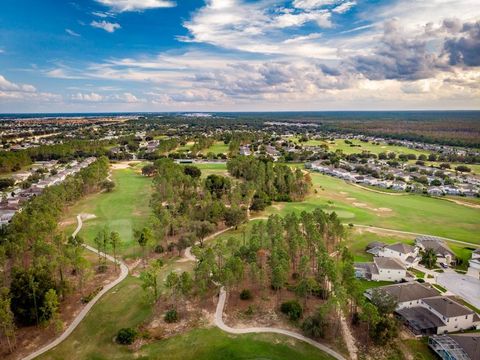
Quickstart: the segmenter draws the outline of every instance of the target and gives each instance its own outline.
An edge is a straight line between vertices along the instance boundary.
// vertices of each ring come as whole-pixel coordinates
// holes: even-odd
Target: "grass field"
[[[384,152],[394,152],[398,154],[414,154],[418,156],[422,154],[428,155],[430,152],[413,149],[410,149],[406,147],[393,145],[389,145],[385,143],[381,144],[366,143],[359,140],[349,140],[355,145],[360,145],[358,146],[350,146],[350,144],[345,143],[345,140],[341,139],[337,139],[332,142],[328,141],[327,144],[330,151],[342,150],[344,154],[359,153],[363,151],[368,151],[372,153],[378,154]]]
[[[228,175],[228,172],[226,167],[226,163],[195,163],[191,164],[182,164],[185,165],[191,165],[196,167],[200,169],[202,173],[202,177],[205,177],[212,174],[222,175],[224,176]]]
[[[283,214],[293,211],[311,211],[319,207],[329,212],[334,211],[346,222],[374,226],[446,237],[473,243],[480,244],[480,225],[478,221],[480,210],[463,206],[450,202],[419,195],[395,196],[373,192],[353,186],[339,179],[316,173],[311,173],[312,179],[316,193],[312,194],[303,202],[282,203],[268,208],[265,214],[278,213]]]
[[[216,141],[213,145],[208,148],[201,151],[201,153],[206,155],[206,154],[210,153],[219,154],[223,154],[228,152],[229,146],[222,141]]]
[[[314,146],[327,145],[330,151],[342,150],[341,151],[346,154],[359,153],[363,151],[368,151],[372,153],[378,154],[384,152],[394,152],[398,154],[414,154],[417,156],[423,154],[428,155],[429,152],[420,150],[412,149],[403,146],[389,145],[386,143],[374,144],[370,142],[366,143],[359,140],[349,140],[354,146],[350,146],[350,144],[345,143],[345,139],[336,139],[333,141],[313,140],[313,139],[306,142],[300,143],[309,146]],[[299,138],[295,137],[296,138],[291,138],[294,142],[298,142]]]
[[[80,213],[94,214],[96,218],[85,222],[80,234],[87,243],[94,245],[93,240],[96,234],[106,225],[110,231],[118,231],[121,238],[121,244],[119,252],[126,256],[132,256],[137,255],[140,251],[133,237],[133,229],[140,229],[147,224],[150,213],[149,201],[151,192],[151,179],[142,176],[137,172],[131,169],[112,170],[112,178],[116,185],[113,191],[109,193],[101,193],[86,197],[70,208],[64,219],[72,223],[66,229],[69,235],[76,226],[76,215]]]

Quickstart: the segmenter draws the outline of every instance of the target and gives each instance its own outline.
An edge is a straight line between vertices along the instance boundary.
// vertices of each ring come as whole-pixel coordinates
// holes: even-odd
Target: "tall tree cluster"
[[[299,201],[303,200],[310,190],[312,185],[310,175],[304,173],[299,169],[292,170],[290,167],[280,164],[275,164],[271,161],[252,157],[242,156],[238,156],[228,161],[227,166],[228,170],[232,176],[243,179],[252,184],[255,190],[254,199],[260,198],[267,203],[272,200],[279,201]]]
[[[11,223],[1,229],[0,246],[0,263],[2,275],[0,279],[0,328],[3,336],[7,338],[9,344],[13,343],[15,325],[36,325],[52,320],[59,325],[58,310],[59,302],[71,287],[82,286],[85,272],[85,261],[82,256],[82,242],[79,237],[67,239],[57,228],[58,221],[67,207],[83,196],[99,189],[108,172],[108,158],[102,157],[73,176],[68,178],[61,184],[46,188],[43,193],[35,197],[24,206],[23,210],[14,216]],[[66,273],[77,275],[78,284],[68,283]]]

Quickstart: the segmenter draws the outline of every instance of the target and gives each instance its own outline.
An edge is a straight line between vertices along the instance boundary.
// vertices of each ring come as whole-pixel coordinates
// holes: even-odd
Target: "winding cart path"
[[[117,279],[116,279],[107,285],[83,308],[64,332],[54,340],[48,344],[31,354],[23,358],[23,360],[31,360],[43,354],[58,345],[66,339],[75,329],[85,317],[98,300],[106,293],[126,278],[128,274],[128,267],[121,261],[117,259],[116,261],[120,266],[120,273]],[[75,237],[79,232],[83,225],[82,214],[77,215],[77,227],[71,236]],[[104,257],[104,254],[91,246],[83,244],[85,248]],[[115,259],[106,253],[106,257],[110,262],[115,262]]]

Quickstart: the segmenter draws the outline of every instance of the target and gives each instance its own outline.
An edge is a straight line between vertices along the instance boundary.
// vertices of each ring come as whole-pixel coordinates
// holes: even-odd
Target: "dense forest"
[[[240,178],[245,180],[254,187],[255,191],[252,210],[261,210],[272,201],[302,201],[310,190],[312,185],[310,175],[302,172],[299,168],[293,170],[286,165],[279,164],[275,164],[271,161],[264,159],[258,159],[253,157],[239,156],[228,161],[227,166],[229,173],[236,178]]]

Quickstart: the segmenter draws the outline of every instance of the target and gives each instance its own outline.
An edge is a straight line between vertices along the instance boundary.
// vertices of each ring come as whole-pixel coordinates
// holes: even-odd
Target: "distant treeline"
[[[68,160],[80,157],[99,156],[105,155],[106,152],[105,147],[110,143],[107,141],[95,141],[73,140],[60,144],[39,146],[17,151],[0,151],[0,174],[19,170],[23,167],[31,164],[36,161],[63,160]]]

